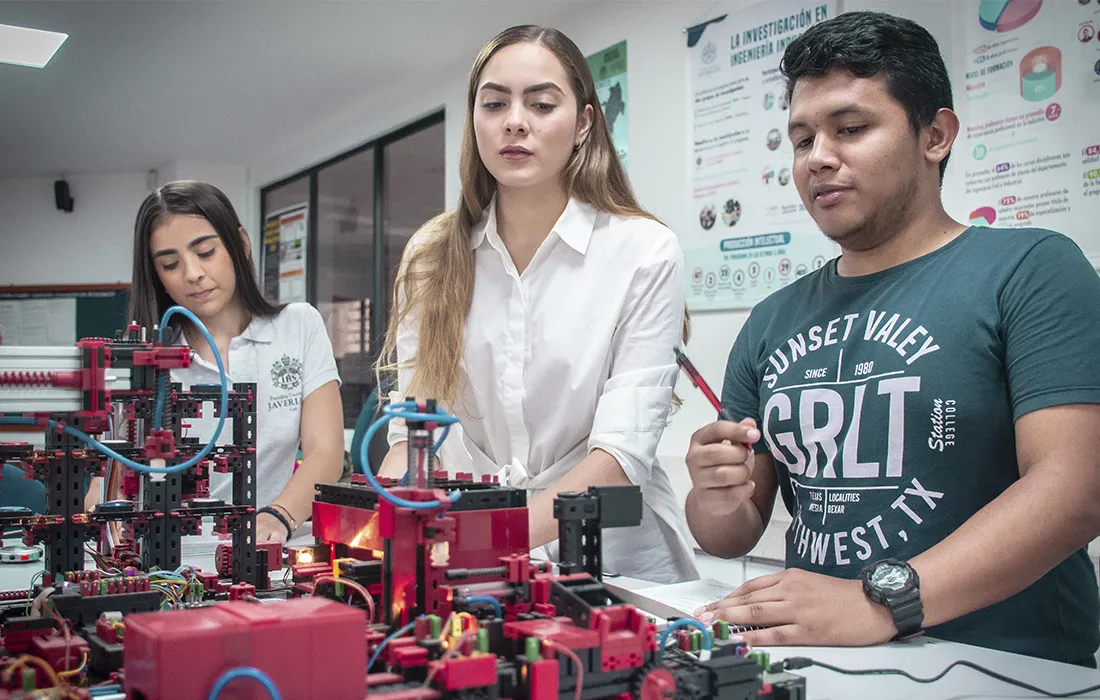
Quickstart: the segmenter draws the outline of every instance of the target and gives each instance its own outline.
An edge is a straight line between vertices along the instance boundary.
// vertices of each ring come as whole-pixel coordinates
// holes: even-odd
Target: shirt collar
[[[586,253],[595,226],[598,210],[593,206],[571,198],[562,214],[554,225],[551,232],[557,234],[562,241],[582,255]],[[471,249],[476,249],[483,243],[489,233],[499,237],[497,228],[496,198],[495,194],[481,221],[471,232],[470,243]]]
[[[477,249],[485,241],[487,232],[490,228],[495,234],[496,230],[496,197],[494,195],[483,215],[481,221],[472,229],[470,237],[470,246],[471,250]]]

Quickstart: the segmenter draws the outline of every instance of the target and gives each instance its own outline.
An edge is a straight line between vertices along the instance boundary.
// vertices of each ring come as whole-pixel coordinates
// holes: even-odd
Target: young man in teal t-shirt
[[[743,556],[759,541],[778,491],[793,520],[786,534],[786,571],[749,581],[728,597],[696,612],[702,622],[718,618],[764,629],[743,635],[752,645],[871,645],[924,630],[934,637],[1092,666],[1100,632],[1096,574],[1084,548],[1100,531],[1100,277],[1070,238],[1046,230],[969,228],[948,217],[939,198],[943,172],[959,128],[947,75],[937,44],[923,27],[880,13],[851,12],[815,26],[788,46],[782,64],[788,83],[794,182],[812,218],[842,250],[841,256],[755,306],[729,355],[722,402],[742,423],[718,422],[696,431],[686,458],[694,485],[687,502],[688,523],[703,549],[721,557]]]

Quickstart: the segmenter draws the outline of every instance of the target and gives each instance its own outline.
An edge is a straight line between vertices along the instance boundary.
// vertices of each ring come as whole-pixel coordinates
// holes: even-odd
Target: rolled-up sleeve
[[[678,372],[674,352],[681,340],[685,298],[683,278],[683,254],[675,235],[670,232],[656,244],[649,262],[636,270],[613,339],[610,372],[597,403],[588,450],[600,449],[614,456],[633,485],[643,486],[650,478],[656,459],[656,449],[667,423]]]

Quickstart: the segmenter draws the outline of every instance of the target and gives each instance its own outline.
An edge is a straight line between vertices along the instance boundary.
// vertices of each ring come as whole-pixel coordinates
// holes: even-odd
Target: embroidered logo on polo
[[[922,365],[938,362],[940,348],[931,331],[915,319],[887,311],[871,310],[829,320],[799,333],[771,350],[762,381],[762,434],[776,462],[786,467],[795,498],[794,520],[787,534],[789,555],[811,566],[844,566],[888,556],[892,543],[905,542],[931,518],[951,484],[939,483],[943,474],[921,468],[931,456],[951,452],[956,443],[956,399],[933,395],[932,382],[922,382]]]
[[[284,354],[281,358],[273,363],[271,371],[272,384],[276,387],[283,390],[288,391],[296,389],[301,386],[303,367],[302,362],[298,359],[290,357]]]

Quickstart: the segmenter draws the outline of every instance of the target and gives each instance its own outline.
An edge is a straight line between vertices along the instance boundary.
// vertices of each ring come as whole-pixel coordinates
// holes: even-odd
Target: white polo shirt
[[[642,488],[644,507],[641,525],[603,532],[604,570],[662,583],[699,578],[687,526],[665,470],[655,453],[668,418],[678,370],[673,351],[680,342],[685,299],[681,250],[676,234],[655,220],[613,215],[572,199],[524,271],[519,274],[498,233],[495,201],[470,236],[475,258],[475,287],[465,326],[459,395],[454,405],[445,407],[462,421],[439,452],[446,470],[498,475],[502,483],[527,490],[532,497],[554,484],[594,449],[603,449],[616,459],[631,482]],[[398,328],[397,357],[402,363],[416,356],[419,319],[414,311]],[[390,444],[406,438],[403,422],[390,421]],[[414,370],[399,370],[397,398],[408,387]],[[556,560],[556,541],[545,553]]]
[[[275,317],[255,317],[242,334],[230,342],[227,371],[230,387],[235,383],[255,383],[257,387],[256,415],[257,425],[257,507],[269,505],[285,487],[291,478],[300,442],[301,405],[304,399],[317,389],[331,381],[340,381],[330,341],[321,314],[308,303],[291,303]],[[181,383],[186,391],[194,384],[219,384],[219,375],[216,365],[205,361],[192,351],[190,368],[172,371],[172,381]],[[190,427],[185,435],[207,439],[213,432],[218,421],[213,415],[212,403],[205,403],[202,418],[184,420]],[[231,502],[231,474],[210,473],[211,496]],[[218,442],[225,445],[232,440],[232,421],[227,419]],[[187,345],[181,333],[179,345]]]

